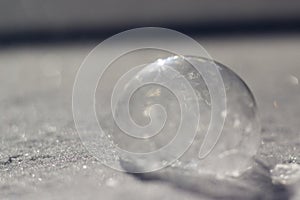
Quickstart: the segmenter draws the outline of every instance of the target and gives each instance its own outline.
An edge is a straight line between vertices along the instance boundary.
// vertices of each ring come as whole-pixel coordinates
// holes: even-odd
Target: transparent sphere
[[[135,158],[128,156],[125,160],[131,164],[123,166],[127,167],[145,167],[166,162],[171,156],[175,161],[171,163],[171,167],[219,175],[239,175],[252,166],[253,157],[256,153],[260,144],[260,125],[258,120],[256,103],[253,95],[243,80],[226,66],[208,59],[197,57],[187,57],[172,56],[132,70],[119,80],[112,96],[111,114],[115,121],[112,129],[111,122],[107,122],[107,126],[115,143],[121,148],[129,152],[145,154],[158,151],[173,143],[173,146],[166,151],[162,151],[154,156]],[[226,104],[224,110],[219,110],[217,114],[224,119],[224,124],[219,124],[222,128],[220,133],[208,133],[213,119],[212,108],[220,105],[213,105],[211,92],[206,81],[191,63],[206,67],[216,66],[222,78],[225,96],[221,96],[217,98],[224,98]],[[103,128],[106,120],[102,120]]]

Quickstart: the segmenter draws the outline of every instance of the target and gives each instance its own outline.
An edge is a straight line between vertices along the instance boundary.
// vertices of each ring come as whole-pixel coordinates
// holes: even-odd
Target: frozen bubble
[[[140,159],[129,157],[124,166],[131,171],[128,167],[139,168],[148,168],[157,166],[168,165],[168,158],[173,156],[187,144],[191,144],[180,158],[180,164],[172,165],[174,167],[191,170],[219,175],[225,175],[238,176],[253,165],[253,157],[256,153],[260,144],[260,124],[258,120],[256,103],[253,95],[248,87],[242,79],[227,67],[211,60],[197,57],[184,57],[174,56],[159,60],[147,65],[129,78],[130,74],[126,74],[127,81],[119,80],[119,88],[115,87],[116,99],[112,94],[112,112],[115,121],[113,125],[100,118],[105,118],[103,112],[99,114],[99,121],[103,127],[114,127],[111,132],[111,139],[121,148],[131,152],[145,154],[156,152],[173,143],[173,147],[155,156],[144,157]],[[211,66],[216,66],[222,78],[225,90],[223,95],[219,93],[219,97],[225,99],[225,108],[219,105],[212,105],[217,101],[212,101],[212,92],[218,91],[210,91],[208,84],[218,85],[217,76],[210,71]],[[225,120],[220,137],[214,132],[207,133],[212,123],[212,111],[213,107],[220,118]],[[191,63],[195,63],[210,73],[212,84],[207,82]],[[176,140],[179,134],[178,129],[185,131],[182,140]],[[215,125],[222,126],[221,122],[217,121]],[[193,138],[191,132],[195,130],[196,134]],[[208,154],[201,154],[200,148]]]

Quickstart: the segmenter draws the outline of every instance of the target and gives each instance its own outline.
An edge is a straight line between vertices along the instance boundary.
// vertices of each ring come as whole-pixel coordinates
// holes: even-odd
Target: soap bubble
[[[243,80],[227,67],[221,64],[208,59],[197,57],[189,57],[171,56],[166,58],[156,60],[155,62],[137,67],[121,77],[114,88],[111,105],[106,106],[107,112],[103,111],[103,104],[98,112],[98,117],[102,127],[108,127],[104,130],[110,133],[110,137],[119,147],[128,151],[147,155],[157,151],[172,143],[176,143],[175,148],[170,148],[171,152],[162,151],[154,156],[139,157],[124,155],[120,156],[124,168],[131,172],[147,171],[147,169],[160,166],[165,162],[165,166],[169,164],[169,158],[179,154],[176,152],[184,150],[183,155],[171,166],[204,173],[211,173],[219,175],[228,175],[237,176],[252,166],[252,157],[256,154],[260,141],[260,126],[258,121],[256,104],[253,95]],[[212,105],[211,93],[204,78],[191,63],[207,67],[217,66],[225,86],[226,107],[216,114],[225,119],[222,131],[219,137],[217,133],[208,134],[210,123],[212,119],[212,107],[217,105]],[[187,125],[180,141],[174,139],[179,136],[178,130],[186,120]],[[189,132],[193,132],[195,122],[197,126],[195,137]],[[190,142],[189,148],[185,150],[181,147]],[[189,115],[181,110],[188,106]],[[103,97],[103,91],[98,94]],[[105,114],[111,110],[111,115]]]

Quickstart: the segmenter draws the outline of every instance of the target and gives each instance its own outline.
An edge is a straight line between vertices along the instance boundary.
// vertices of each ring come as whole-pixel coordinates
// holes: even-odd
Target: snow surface
[[[89,154],[82,145],[74,127],[72,116],[71,103],[72,87],[76,72],[84,58],[98,42],[92,42],[88,44],[77,44],[22,46],[7,47],[0,49],[0,118],[0,199],[141,199],[300,199],[300,177],[299,172],[300,158],[299,115],[300,89],[298,83],[300,76],[300,36],[296,35],[231,38],[198,39],[214,58],[232,69],[244,79],[251,89],[255,96],[259,107],[262,129],[262,144],[252,168],[239,178],[214,177],[174,167],[147,174],[132,175],[115,171],[103,165]],[[103,159],[110,159],[108,154]]]

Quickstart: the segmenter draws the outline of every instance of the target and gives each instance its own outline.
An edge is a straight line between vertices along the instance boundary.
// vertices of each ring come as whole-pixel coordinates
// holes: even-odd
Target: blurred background
[[[178,30],[185,33],[207,35],[207,36],[228,34],[227,35],[240,33],[298,31],[300,15],[299,12],[300,2],[295,0],[284,2],[277,0],[259,0],[247,1],[229,0],[219,1],[215,0],[209,1],[204,0],[200,1],[191,0],[183,1],[176,0],[150,1],[126,0],[121,2],[116,0],[105,1],[89,0],[84,2],[77,0],[57,0],[49,1],[27,0],[19,1],[16,0],[12,1],[1,1],[0,11],[1,11],[0,28],[1,43],[34,42],[40,41],[41,42],[63,40],[87,40],[96,39],[109,36],[120,31],[136,27],[147,26],[161,26]]]
[[[167,175],[163,173],[155,176],[156,182],[145,182],[128,175],[117,173],[103,166],[90,156],[81,145],[74,126],[71,105],[72,89],[77,70],[87,54],[103,40],[122,31],[137,27],[154,26],[174,29],[188,35],[198,41],[209,53],[213,58],[227,66],[241,76],[251,89],[258,103],[262,123],[263,146],[259,156],[268,172],[266,184],[262,186],[267,192],[249,190],[251,194],[258,194],[261,199],[299,199],[300,177],[299,157],[300,141],[299,133],[300,97],[299,81],[300,73],[300,1],[264,0],[241,1],[237,0],[150,0],[107,0],[103,1],[95,0],[80,1],[76,0],[2,0],[0,4],[0,142],[0,198],[5,199],[63,199],[72,197],[74,199],[93,199],[101,195],[108,199],[160,199],[164,198],[183,199],[214,199],[214,195],[202,193],[202,186],[196,184],[199,180],[189,179],[190,183],[185,182],[178,186],[183,178],[175,174]],[[227,189],[219,194],[240,194],[238,190]],[[272,177],[272,171],[277,169],[281,169]],[[249,199],[257,199],[255,195],[249,195]],[[280,164],[292,164],[283,167],[283,172]]]

